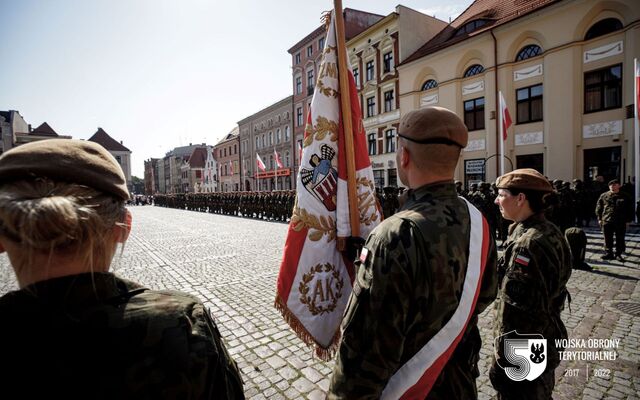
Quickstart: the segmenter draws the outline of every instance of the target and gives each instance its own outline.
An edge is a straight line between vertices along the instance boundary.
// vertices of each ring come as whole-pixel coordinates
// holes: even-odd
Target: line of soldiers
[[[207,193],[159,194],[154,195],[154,202],[156,206],[182,209],[226,215],[232,215],[267,220],[286,222],[292,215],[296,195],[294,190],[282,190],[267,192],[241,192]]]

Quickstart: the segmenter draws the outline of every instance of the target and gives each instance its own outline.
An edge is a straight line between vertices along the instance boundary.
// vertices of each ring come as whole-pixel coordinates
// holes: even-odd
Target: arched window
[[[521,61],[530,58],[535,57],[541,54],[542,54],[542,49],[537,45],[528,45],[521,49],[517,56],[515,61]]]
[[[285,167],[289,167],[290,165],[290,155],[289,151],[286,151],[285,154]]]
[[[618,19],[614,18],[606,18],[594,24],[587,32],[585,36],[585,40],[589,40],[618,30],[622,29],[622,23]]]
[[[269,142],[268,141],[269,146],[273,145],[273,132],[269,132],[268,138]]]
[[[257,137],[255,137],[255,147],[256,149],[259,148],[259,138]]]
[[[483,66],[482,66],[478,64],[474,64],[467,69],[463,75],[464,78],[472,76],[477,75],[483,72],[484,70]]]
[[[436,81],[433,79],[429,79],[423,84],[421,90],[423,91],[432,89],[437,87],[438,85],[437,81]]]
[[[281,141],[281,131],[279,127],[276,131],[276,143],[280,143]]]
[[[289,141],[290,135],[290,133],[289,126],[285,126],[285,141]]]

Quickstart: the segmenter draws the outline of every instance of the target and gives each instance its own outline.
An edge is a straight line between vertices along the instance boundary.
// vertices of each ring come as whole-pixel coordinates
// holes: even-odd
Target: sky
[[[331,0],[224,1],[208,0],[0,0],[0,37],[4,46],[0,63],[0,111],[17,110],[34,129],[45,121],[60,135],[69,135],[76,139],[89,139],[100,127],[132,151],[132,175],[143,177],[145,159],[162,157],[174,147],[196,143],[214,144],[235,127],[239,121],[292,94],[291,55],[286,51],[319,26],[322,13],[334,7]],[[472,0],[408,0],[401,2],[374,0],[343,0],[343,6],[383,15],[393,12],[398,3],[448,22],[471,5]]]

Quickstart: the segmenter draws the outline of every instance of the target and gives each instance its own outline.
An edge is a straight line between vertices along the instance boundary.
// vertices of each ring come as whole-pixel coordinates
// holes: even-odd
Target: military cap
[[[466,147],[468,140],[468,132],[466,126],[458,116],[453,112],[445,108],[433,106],[417,110],[411,111],[402,118],[397,135],[413,142],[424,144],[434,143],[435,144],[446,144],[455,145],[463,148]]]
[[[609,181],[608,186],[610,186],[616,184],[620,184],[620,183],[618,179],[611,179],[613,180]]]
[[[41,177],[53,180],[79,184],[84,185],[115,196],[124,200],[129,200],[129,193],[123,171],[119,164],[111,154],[102,146],[94,142],[69,139],[49,139],[25,144],[10,150],[0,156],[0,183]]]
[[[533,169],[526,168],[524,169],[518,169],[501,176],[496,181],[496,187],[499,189],[512,189],[529,190],[545,192],[552,192],[553,188],[547,179],[537,171]]]

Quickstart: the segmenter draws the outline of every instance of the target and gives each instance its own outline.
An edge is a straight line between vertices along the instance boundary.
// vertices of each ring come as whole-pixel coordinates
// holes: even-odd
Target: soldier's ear
[[[132,216],[129,210],[126,210],[124,221],[124,225],[116,225],[114,228],[114,232],[115,238],[117,243],[122,243],[126,242],[131,231],[132,221]]]
[[[410,158],[410,154],[407,149],[403,146],[401,146],[400,149],[400,162],[403,167],[405,167],[408,165]]]

